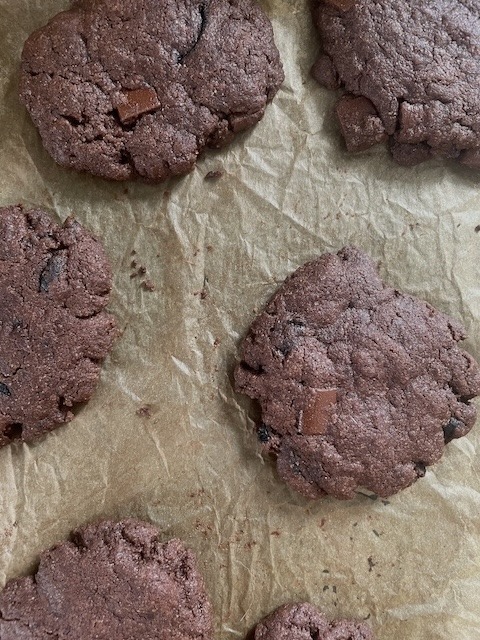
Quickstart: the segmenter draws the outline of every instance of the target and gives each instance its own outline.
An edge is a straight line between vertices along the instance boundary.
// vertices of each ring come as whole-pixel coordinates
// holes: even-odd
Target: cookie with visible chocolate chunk
[[[108,179],[123,180],[138,177],[151,181],[159,181],[189,172],[195,165],[198,156],[207,147],[220,147],[231,141],[236,134],[251,127],[263,117],[266,106],[274,97],[284,77],[270,21],[254,0],[84,0],[75,3],[69,11],[62,12],[28,38],[22,56],[20,95],[39,131],[45,148],[60,165],[88,172]]]
[[[253,323],[241,349],[241,361],[235,369],[236,390],[258,400],[263,411],[258,433],[264,451],[276,455],[279,474],[292,488],[308,497],[315,498],[328,494],[341,499],[351,499],[359,488],[365,488],[385,498],[410,485],[441,457],[446,443],[467,433],[474,425],[477,410],[470,400],[480,393],[480,368],[473,358],[457,344],[467,336],[461,323],[436,310],[428,303],[393,289],[382,281],[372,260],[358,248],[345,248],[337,254],[325,254],[300,268],[287,279]]]
[[[458,0],[426,0],[420,3],[414,0],[315,0],[314,19],[321,37],[322,53],[312,69],[314,77],[328,89],[341,88],[346,92],[337,102],[336,113],[348,151],[361,151],[387,139],[394,159],[402,165],[414,165],[433,156],[451,158],[476,169],[480,168],[480,61],[478,46],[480,35],[480,5],[476,2],[462,2]]]
[[[0,595],[0,637],[4,640],[44,640],[48,638],[77,638],[83,640],[133,640],[211,640],[213,636],[212,627],[212,610],[194,556],[178,538],[161,543],[158,531],[149,524],[133,520],[118,522],[108,521],[82,528],[75,532],[71,542],[65,542],[42,554],[39,568],[34,575],[10,581]]]
[[[102,245],[79,223],[71,217],[60,227],[44,211],[24,209],[20,206],[0,208],[0,447],[14,440],[30,442],[59,425],[73,419],[72,409],[77,403],[86,402],[93,393],[99,378],[101,363],[108,353],[117,334],[114,318],[105,311],[112,284],[111,270]]]
[[[329,622],[325,616],[311,604],[305,603],[295,603],[281,606],[257,624],[254,633],[253,640],[313,640],[370,640],[374,640],[373,633],[369,625],[359,621],[349,620],[340,620]]]

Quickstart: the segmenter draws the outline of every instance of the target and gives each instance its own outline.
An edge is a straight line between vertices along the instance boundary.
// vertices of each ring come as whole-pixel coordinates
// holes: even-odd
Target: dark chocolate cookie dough
[[[273,99],[284,77],[270,22],[261,8],[251,0],[84,0],[68,11],[61,13],[29,37],[23,50],[20,95],[38,129],[47,150],[59,164],[111,179],[123,180],[138,176],[154,182],[191,171],[204,147],[220,147],[261,119],[267,104]]]
[[[251,327],[242,347],[242,359],[235,371],[236,389],[260,401],[262,420],[257,433],[265,451],[276,454],[278,473],[292,488],[309,497],[315,498],[327,494],[343,499],[350,499],[361,486],[385,498],[410,485],[441,457],[446,443],[467,433],[475,423],[476,409],[469,401],[480,392],[480,369],[474,359],[456,344],[467,336],[461,323],[435,310],[430,304],[398,291],[383,283],[372,260],[357,248],[345,248],[337,254],[326,254],[302,267],[286,280]]]
[[[373,634],[369,626],[361,622],[350,620],[339,620],[330,622],[313,606],[307,603],[286,604],[279,608],[263,620],[256,626],[253,640],[373,640]]]
[[[31,441],[72,418],[72,406],[90,398],[98,381],[101,363],[110,349],[116,334],[115,320],[104,309],[108,302],[112,281],[110,266],[100,243],[76,221],[70,218],[60,227],[45,212],[17,207],[0,208],[0,447],[15,439]]]
[[[393,157],[401,164],[412,165],[434,156],[452,158],[474,168],[480,169],[480,3],[476,0],[339,0],[315,0],[314,18],[320,33],[323,52],[313,68],[313,74],[321,84],[329,88],[343,88],[346,92],[338,101],[336,111],[347,148],[352,151],[364,150],[378,142],[388,140]]]
[[[73,638],[79,640],[210,640],[212,636],[212,613],[202,578],[197,570],[195,556],[177,539],[162,543],[155,528],[148,524],[131,520],[116,523],[105,522],[80,529],[74,534],[71,542],[64,543],[42,554],[39,567],[35,575],[10,581],[0,595],[0,639],[5,640],[40,640]]]

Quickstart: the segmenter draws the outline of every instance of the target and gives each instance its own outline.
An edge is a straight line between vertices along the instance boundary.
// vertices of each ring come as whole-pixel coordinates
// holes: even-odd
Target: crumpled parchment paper
[[[8,446],[0,451],[0,582],[32,570],[42,550],[65,538],[74,527],[99,518],[133,516],[152,520],[166,537],[180,536],[196,551],[216,612],[216,639],[241,638],[258,619],[285,601],[310,599],[329,615],[369,618],[380,640],[480,639],[480,455],[480,429],[449,445],[443,459],[412,487],[387,501],[359,495],[353,502],[309,501],[292,494],[278,479],[271,461],[261,459],[253,432],[254,406],[231,390],[232,370],[238,345],[257,311],[288,274],[309,258],[354,242],[381,262],[381,273],[392,285],[419,296],[464,321],[471,336],[465,347],[480,358],[480,173],[435,161],[410,170],[395,166],[382,146],[355,157],[345,154],[331,114],[335,96],[317,86],[308,74],[318,46],[306,0],[268,0],[263,3],[273,22],[286,73],[286,81],[261,123],[223,151],[207,153],[190,176],[164,185],[116,184],[61,169],[49,158],[16,95],[20,52],[27,35],[69,4],[67,0],[0,0],[0,204],[41,205],[62,220],[72,213],[103,240],[115,272],[111,307],[123,332],[105,366],[96,395],[68,426],[59,429],[37,444]],[[224,174],[216,180],[204,181],[207,172],[220,169]],[[144,288],[145,279],[155,284],[154,292]],[[133,276],[143,265],[147,273]]]

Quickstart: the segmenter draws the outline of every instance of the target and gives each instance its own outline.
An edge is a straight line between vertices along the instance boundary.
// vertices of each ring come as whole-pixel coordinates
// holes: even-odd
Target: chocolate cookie
[[[115,320],[103,310],[108,302],[112,281],[110,267],[101,244],[74,219],[70,218],[60,227],[45,212],[17,207],[0,208],[0,447],[16,439],[28,442],[73,418],[72,407],[77,403],[86,402],[94,392],[99,376],[101,362],[109,352],[116,334]]]
[[[327,88],[343,88],[346,93],[338,100],[336,112],[348,151],[361,151],[388,138],[393,156],[400,164],[412,165],[434,156],[453,158],[476,169],[480,168],[480,64],[478,44],[480,39],[480,3],[473,1],[438,0],[315,0],[314,18],[320,33],[323,52],[313,68],[313,76]]]
[[[242,346],[242,360],[235,370],[236,389],[260,401],[263,422],[258,426],[258,435],[265,451],[276,455],[279,475],[293,488],[311,499],[329,494],[341,499],[351,499],[360,486],[386,498],[407,486],[425,474],[426,467],[440,459],[446,443],[467,433],[475,423],[476,409],[469,401],[480,392],[480,368],[470,355],[458,347],[457,343],[465,338],[465,330],[460,323],[434,309],[430,304],[398,291],[383,283],[372,260],[359,249],[346,247],[337,254],[326,254],[300,268],[286,280],[253,324]]]
[[[204,147],[220,147],[261,119],[267,104],[272,100],[284,78],[270,22],[261,8],[252,0],[85,0],[75,3],[71,10],[61,13],[29,37],[23,50],[20,95],[39,131],[46,149],[59,164],[115,180],[123,180],[139,176],[151,181],[159,181],[191,171]]]
[[[369,626],[364,623],[350,620],[339,620],[331,622],[313,606],[307,603],[283,605],[263,620],[256,626],[253,640],[373,640],[374,636]]]
[[[72,542],[66,542],[42,554],[36,575],[10,581],[0,595],[0,639],[5,640],[46,640],[52,638],[73,638],[84,640],[134,640],[206,640],[212,638],[212,610],[206,595],[203,580],[198,571],[194,555],[178,538],[162,543],[155,528],[148,524],[131,520],[116,523],[105,522],[80,529],[74,534]]]

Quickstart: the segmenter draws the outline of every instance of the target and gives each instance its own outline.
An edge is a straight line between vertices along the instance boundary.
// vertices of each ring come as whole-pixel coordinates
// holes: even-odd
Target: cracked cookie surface
[[[372,260],[358,248],[345,248],[337,254],[326,254],[300,268],[287,279],[253,323],[241,349],[241,361],[235,369],[236,390],[259,400],[263,419],[257,430],[264,451],[276,455],[278,473],[292,488],[308,497],[315,498],[328,494],[341,499],[351,499],[359,488],[365,488],[382,497],[387,497],[410,485],[441,457],[446,443],[467,433],[474,425],[477,410],[470,400],[480,393],[480,369],[474,359],[457,344],[467,336],[462,325],[425,302],[396,290],[383,283]]]
[[[358,621],[348,620],[340,620],[329,622],[323,614],[311,604],[305,603],[295,603],[282,606],[265,618],[256,626],[253,640],[375,640],[370,627],[366,624]]]
[[[34,575],[10,581],[0,595],[0,637],[4,640],[45,640],[49,638],[80,638],[84,640],[96,640],[141,638],[145,640],[212,640],[212,613],[202,578],[198,571],[194,555],[177,538],[161,543],[157,529],[149,524],[133,520],[118,522],[108,521],[82,528],[75,532],[71,540],[42,553],[39,568]]]
[[[93,393],[99,378],[101,362],[108,353],[117,334],[114,318],[104,310],[108,301],[112,283],[111,270],[103,248],[93,236],[71,217],[60,227],[44,212],[15,206],[0,209],[0,382],[0,447],[16,439],[28,442],[34,440],[55,427],[72,419],[72,408],[77,403],[86,402]]]
[[[321,37],[322,54],[312,69],[314,77],[327,88],[343,88],[346,93],[337,104],[336,112],[348,151],[360,151],[388,138],[392,155],[400,164],[413,165],[435,156],[450,158],[480,170],[480,48],[480,4],[475,0],[427,0],[421,3],[413,0],[315,0],[314,18]]]
[[[284,78],[271,24],[263,10],[252,0],[86,0],[75,4],[71,10],[61,13],[29,37],[23,50],[20,95],[39,131],[46,149],[59,164],[111,179],[124,180],[139,176],[150,181],[159,181],[191,171],[204,147],[220,147],[262,118],[267,104],[272,100]]]

